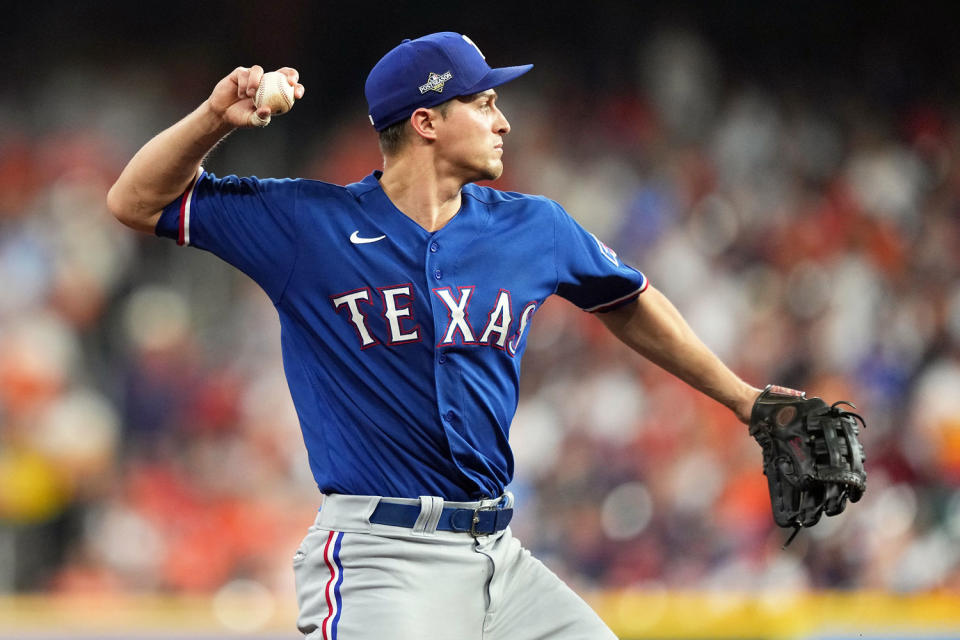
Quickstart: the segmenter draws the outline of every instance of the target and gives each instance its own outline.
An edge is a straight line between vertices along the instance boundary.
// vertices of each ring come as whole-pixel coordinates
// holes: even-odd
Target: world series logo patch
[[[428,75],[428,79],[426,83],[418,87],[421,94],[425,93],[432,90],[438,93],[442,93],[445,83],[453,77],[451,72],[449,70],[442,74],[438,74],[431,72]]]

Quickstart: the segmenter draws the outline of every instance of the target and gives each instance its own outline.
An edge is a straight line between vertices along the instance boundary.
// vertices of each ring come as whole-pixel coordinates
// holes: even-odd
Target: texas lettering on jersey
[[[433,289],[435,295],[445,306],[449,319],[436,348],[455,345],[478,345],[491,346],[505,351],[515,358],[518,345],[538,305],[535,301],[528,302],[519,313],[515,313],[510,292],[501,288],[495,298],[494,305],[489,309],[483,329],[478,332],[469,319],[469,307],[475,286],[463,286],[454,294],[450,286]],[[411,283],[376,288],[377,295],[367,286],[329,297],[334,308],[348,319],[357,334],[359,348],[363,350],[381,344],[374,336],[369,327],[370,315],[379,315],[386,324],[389,345],[421,342],[420,326],[413,314]],[[511,328],[518,317],[517,330],[511,334]]]

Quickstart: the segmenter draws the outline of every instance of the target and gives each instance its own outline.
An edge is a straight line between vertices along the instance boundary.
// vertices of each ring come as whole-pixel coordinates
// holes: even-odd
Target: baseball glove
[[[780,527],[793,527],[794,531],[784,545],[789,545],[800,530],[815,525],[823,513],[831,517],[842,512],[848,501],[855,502],[861,498],[866,486],[863,449],[859,441],[859,423],[865,425],[862,417],[839,406],[846,405],[855,409],[853,404],[842,400],[828,406],[820,397],[807,398],[803,392],[769,384],[759,396],[752,409],[749,431],[763,449],[763,471],[767,477],[774,519]]]

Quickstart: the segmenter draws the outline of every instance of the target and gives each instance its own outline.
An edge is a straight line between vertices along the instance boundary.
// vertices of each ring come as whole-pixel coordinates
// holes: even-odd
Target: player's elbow
[[[106,201],[108,211],[120,222],[129,227],[142,232],[153,232],[161,212],[144,212],[140,199],[130,189],[126,188],[118,181],[108,191]]]
[[[108,211],[120,222],[125,222],[126,212],[126,205],[123,195],[115,182],[107,192],[106,203]]]

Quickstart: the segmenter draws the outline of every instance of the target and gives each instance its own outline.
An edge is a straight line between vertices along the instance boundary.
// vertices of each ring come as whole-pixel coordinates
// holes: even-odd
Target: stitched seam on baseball
[[[266,83],[264,83],[261,78],[261,82],[258,88],[254,101],[254,105],[258,108],[262,105],[263,98],[265,91],[265,87]]]
[[[285,76],[281,74],[278,74],[277,79],[278,90],[283,99],[283,100],[286,105],[286,109],[289,110],[293,105],[293,89]]]

